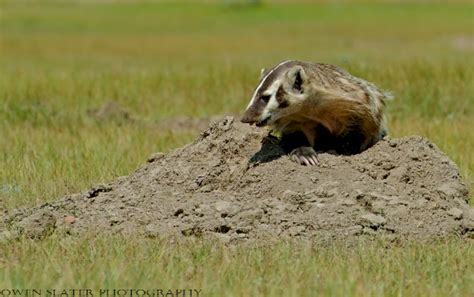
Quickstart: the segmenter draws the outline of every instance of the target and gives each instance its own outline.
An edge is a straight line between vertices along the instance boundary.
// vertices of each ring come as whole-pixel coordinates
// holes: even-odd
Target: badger
[[[309,166],[318,164],[317,151],[328,151],[343,154],[357,154],[373,145],[385,136],[387,132],[384,113],[385,100],[391,97],[388,93],[378,88],[374,84],[351,75],[346,71],[334,65],[291,60],[279,63],[269,70],[262,69],[260,80],[242,117],[241,122],[260,127],[270,126],[270,135],[275,135],[287,152],[292,160],[300,164]]]

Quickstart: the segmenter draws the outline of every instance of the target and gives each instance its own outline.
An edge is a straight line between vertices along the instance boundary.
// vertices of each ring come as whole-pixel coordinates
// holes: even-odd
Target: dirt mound
[[[134,120],[129,111],[118,103],[114,101],[110,101],[103,104],[100,108],[94,109],[89,109],[87,112],[90,117],[100,122],[110,121],[114,121],[118,123],[123,123],[128,122]]]
[[[147,164],[129,175],[109,184],[97,186],[85,192],[68,196],[56,202],[29,209],[17,210],[3,217],[3,237],[21,234],[32,237],[41,237],[56,231],[73,235],[85,232],[135,233],[145,236],[215,236],[225,241],[235,242],[239,239],[259,239],[281,237],[301,237],[320,242],[335,240],[351,241],[360,237],[420,240],[442,238],[449,236],[474,237],[474,210],[468,206],[468,191],[452,161],[434,145],[424,138],[414,137],[382,141],[361,154],[350,156],[333,155],[326,153],[319,154],[320,165],[315,167],[300,166],[290,161],[278,144],[262,140],[266,134],[264,130],[237,123],[230,117],[214,123],[193,143],[168,154],[158,154],[150,158]]]

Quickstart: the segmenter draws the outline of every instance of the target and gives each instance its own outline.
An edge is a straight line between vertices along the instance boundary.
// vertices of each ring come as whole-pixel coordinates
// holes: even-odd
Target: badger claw
[[[317,153],[315,151],[312,147],[301,147],[294,149],[290,154],[290,158],[294,161],[302,165],[311,166],[318,165],[319,161],[317,157]]]

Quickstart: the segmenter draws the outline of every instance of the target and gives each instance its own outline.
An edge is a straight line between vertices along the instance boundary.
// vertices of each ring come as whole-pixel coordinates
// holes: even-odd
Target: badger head
[[[308,78],[301,63],[296,61],[286,61],[279,64],[268,71],[263,70],[260,81],[240,122],[262,126],[271,125],[280,119],[289,116],[297,111],[301,108],[301,104],[307,96],[308,82]]]

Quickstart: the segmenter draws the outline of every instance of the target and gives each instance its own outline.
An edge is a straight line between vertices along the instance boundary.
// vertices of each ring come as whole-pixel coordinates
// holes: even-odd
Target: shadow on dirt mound
[[[169,153],[153,155],[145,165],[131,174],[106,185],[100,185],[81,193],[67,196],[55,202],[28,209],[15,210],[2,218],[3,237],[24,236],[39,238],[57,231],[73,236],[85,232],[104,232],[141,235],[150,237],[163,236],[212,236],[231,243],[247,239],[257,239],[297,237],[320,243],[336,240],[350,242],[360,238],[387,238],[394,241],[413,240],[428,240],[452,237],[472,238],[474,234],[474,211],[468,205],[468,191],[452,161],[428,140],[418,136],[381,141],[371,148],[357,155],[346,156],[323,153],[319,155],[320,165],[313,167],[300,166],[290,160],[279,145],[264,139],[267,131],[238,123],[229,117],[211,124],[193,143]]]

